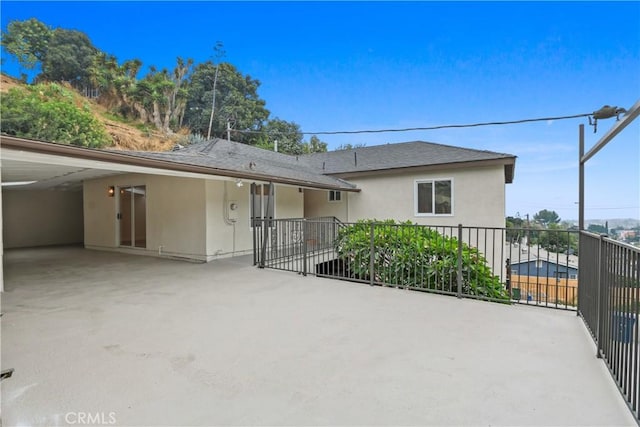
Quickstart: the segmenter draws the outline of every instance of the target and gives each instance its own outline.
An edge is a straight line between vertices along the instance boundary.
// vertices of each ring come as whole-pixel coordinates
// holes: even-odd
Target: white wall
[[[250,221],[251,210],[250,203],[250,183],[245,183],[244,187],[237,187],[234,182],[214,181],[206,181],[207,237],[207,256],[209,260],[219,257],[249,253],[253,250],[253,232]],[[276,185],[275,190],[275,207],[274,212],[276,218],[302,218],[304,211],[304,193],[299,192],[297,187],[280,186]],[[229,221],[228,205],[232,201],[237,204],[236,217],[236,222]]]
[[[394,219],[400,221],[410,220],[415,223],[427,225],[456,226],[461,223],[466,226],[505,227],[505,187],[503,166],[491,166],[420,173],[388,174],[347,179],[359,187],[361,192],[342,192],[342,202],[328,202],[326,191],[314,190],[305,190],[304,213],[305,217],[334,216],[343,221],[353,222],[362,219]],[[414,202],[414,181],[423,179],[453,179],[453,215],[416,216]]]
[[[275,218],[300,218],[304,217],[304,192],[300,192],[297,187],[280,186],[276,186],[275,191],[275,197],[276,201],[275,206]]]
[[[467,226],[505,227],[505,187],[503,166],[482,167],[434,171],[430,172],[355,178],[349,180],[362,190],[358,193],[347,193],[348,201],[348,221],[373,218],[380,219],[395,219],[401,221],[409,220],[418,224],[452,226],[459,224]],[[423,179],[453,179],[453,215],[415,216],[414,195],[415,181]]]
[[[84,183],[85,235],[85,248],[123,250],[129,252],[178,257],[207,261],[217,258],[251,252],[253,248],[253,236],[250,221],[250,182],[239,188],[231,181],[194,179],[134,174],[128,174],[88,181]],[[146,185],[146,209],[147,248],[118,248],[116,207],[117,195],[109,198],[107,191],[110,186]],[[275,213],[277,218],[303,217],[303,194],[295,187],[275,186],[276,200]],[[235,223],[230,221],[226,210],[232,200],[237,206]]]
[[[118,196],[109,197],[107,193],[109,186],[146,185],[146,215],[147,245],[146,249],[139,248],[127,249],[133,252],[145,253],[202,260],[206,260],[205,235],[206,212],[205,201],[205,181],[200,179],[182,178],[136,174],[127,174],[84,182],[85,238],[85,247],[97,249],[118,249],[116,210]]]
[[[81,243],[83,239],[83,200],[82,191],[25,190],[12,190],[2,189],[3,238],[4,248],[12,248]]]
[[[308,218],[316,217],[333,216],[344,222],[348,221],[347,214],[348,196],[346,192],[342,192],[341,195],[342,199],[340,201],[328,202],[328,191],[324,190],[316,190],[306,189],[304,193],[304,216]]]
[[[253,243],[250,227],[250,185],[246,184],[241,187],[237,187],[234,182],[216,181],[208,180],[206,184],[206,246],[208,260],[212,259],[251,251]],[[230,211],[229,205],[232,201],[237,207],[234,213]],[[231,220],[235,218],[235,222]]]
[[[311,191],[311,196],[305,202],[306,216],[334,215],[343,221],[352,222],[362,219],[394,219],[400,221],[408,220],[414,223],[442,227],[438,231],[447,235],[457,236],[457,225],[462,224],[466,227],[493,227],[500,228],[505,226],[505,186],[503,165],[482,167],[445,170],[420,173],[388,174],[370,177],[350,178],[349,181],[355,184],[362,190],[358,193],[344,193],[347,197],[345,205],[347,212],[346,219],[337,214],[335,206],[327,202],[326,192]],[[414,189],[415,181],[425,179],[453,179],[453,215],[415,216]],[[463,232],[463,241],[481,250],[494,272],[499,274],[502,268],[500,255],[505,235],[498,231],[471,229],[465,228]]]

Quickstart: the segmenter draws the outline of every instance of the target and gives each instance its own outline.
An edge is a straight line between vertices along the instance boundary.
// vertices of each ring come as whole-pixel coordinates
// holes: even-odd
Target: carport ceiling
[[[33,181],[37,181],[32,184],[6,187],[4,189],[21,190],[41,190],[45,189],[68,190],[76,190],[81,188],[83,180],[94,178],[120,174],[122,172],[62,165],[50,164],[7,159],[3,158],[1,178],[3,183]]]

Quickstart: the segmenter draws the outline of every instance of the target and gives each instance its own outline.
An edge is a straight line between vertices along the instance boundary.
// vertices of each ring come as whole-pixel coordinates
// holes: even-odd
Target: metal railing
[[[579,271],[580,288],[578,310],[578,314],[582,317],[596,344],[598,357],[603,359],[619,389],[636,419],[640,421],[640,385],[639,381],[640,371],[640,351],[637,321],[640,310],[640,249],[608,238],[583,231],[580,235],[580,253],[583,267]]]
[[[259,220],[254,228],[254,265],[300,273],[383,286],[389,286],[466,297],[572,310],[576,310],[578,285],[577,232],[564,230],[548,230],[455,226],[430,226],[373,222],[343,223],[333,217]]]

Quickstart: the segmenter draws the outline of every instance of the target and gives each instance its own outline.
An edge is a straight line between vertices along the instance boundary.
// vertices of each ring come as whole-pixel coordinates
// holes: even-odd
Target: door
[[[129,247],[146,248],[146,186],[124,186],[119,188],[118,195],[119,193],[119,211],[117,217],[119,225],[119,245]]]

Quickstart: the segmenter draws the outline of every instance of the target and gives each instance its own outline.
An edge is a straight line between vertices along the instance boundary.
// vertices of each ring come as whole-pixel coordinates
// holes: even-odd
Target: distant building
[[[577,301],[578,273],[578,257],[573,255],[549,252],[536,245],[517,245],[511,245],[510,252],[510,262],[509,266],[510,286],[523,299],[525,298],[530,301],[534,300],[540,303],[566,303],[570,305],[575,305]]]

